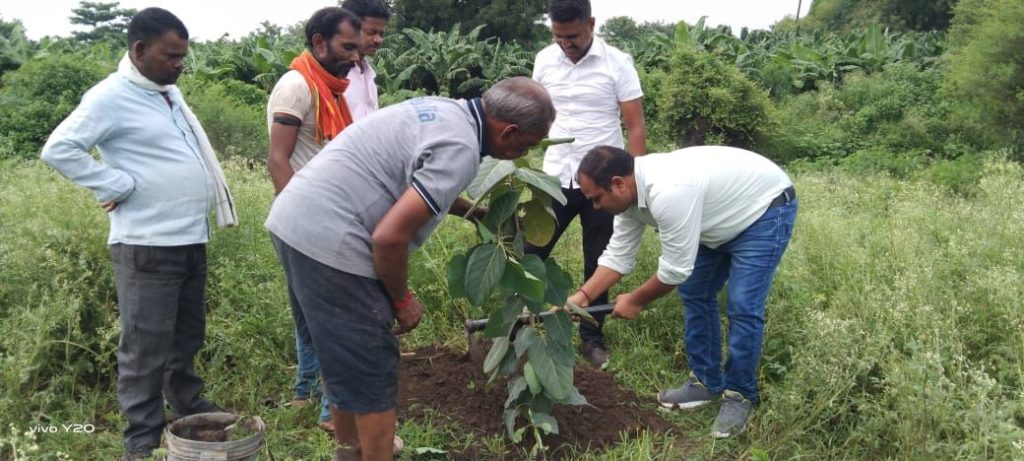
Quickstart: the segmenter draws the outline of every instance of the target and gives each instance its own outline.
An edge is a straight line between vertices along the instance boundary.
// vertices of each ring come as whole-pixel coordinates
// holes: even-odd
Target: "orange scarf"
[[[300,72],[308,84],[313,95],[316,124],[315,140],[318,144],[334,138],[346,127],[352,123],[353,119],[343,94],[349,83],[347,79],[334,76],[321,66],[307,49],[290,63],[290,68]]]

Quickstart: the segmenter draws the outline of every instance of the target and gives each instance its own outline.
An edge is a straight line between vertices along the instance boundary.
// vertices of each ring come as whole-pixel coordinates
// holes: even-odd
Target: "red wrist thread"
[[[407,290],[405,294],[402,298],[398,300],[393,302],[393,308],[396,310],[402,310],[407,308],[412,305],[413,298],[413,294],[411,290]]]
[[[583,294],[587,301],[588,306],[589,305],[593,303],[593,300],[591,296],[581,287],[578,290],[579,293]]]

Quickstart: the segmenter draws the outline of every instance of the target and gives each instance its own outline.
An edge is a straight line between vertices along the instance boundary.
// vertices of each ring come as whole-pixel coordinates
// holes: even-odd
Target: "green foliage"
[[[950,51],[948,77],[945,87],[947,94],[960,100],[960,114],[966,122],[989,127],[996,142],[1003,145],[1014,141],[1020,151],[1024,152],[1024,85],[1024,57],[1020,51],[1024,46],[1024,4],[1016,0],[992,0],[984,3],[985,9],[980,11],[972,10],[979,2],[969,1],[957,7],[957,16],[955,22],[959,23],[963,14],[963,24],[958,24],[955,30],[957,41],[963,45]]]
[[[0,78],[5,73],[16,69],[19,67],[31,57],[34,47],[33,43],[26,37],[24,27],[20,20],[5,21],[0,17]]]
[[[656,97],[651,108],[661,129],[665,129],[677,146],[689,146],[709,144],[721,144],[737,146],[748,146],[759,132],[765,128],[766,113],[770,110],[770,103],[765,92],[748,80],[735,68],[724,64],[714,56],[702,51],[696,51],[680,45],[673,51],[669,71],[654,71],[646,78],[654,83]]]
[[[50,134],[57,126],[78,104],[86,90],[97,83],[112,69],[79,56],[67,55],[55,55],[28,61],[17,70],[3,75],[3,86],[0,90],[0,138],[6,139],[8,152],[0,152],[0,157],[16,156],[26,158],[37,157],[40,149]]]
[[[200,81],[193,78],[183,78],[178,82],[187,103],[200,121],[209,138],[212,145],[221,158],[241,157],[254,162],[262,162],[266,157],[269,144],[266,120],[266,95],[257,87],[234,80],[226,80],[219,82]]]
[[[72,33],[76,40],[87,43],[103,42],[115,46],[124,46],[129,22],[138,11],[133,8],[119,8],[119,2],[101,2],[81,1],[78,8],[74,8],[70,20],[71,24],[89,27],[91,29],[84,31],[76,31]]]
[[[396,0],[392,3],[395,16],[392,20],[392,26],[397,30],[413,28],[431,32],[449,30],[456,24],[462,24],[468,31],[483,25],[485,37],[495,37],[504,42],[517,42],[526,46],[545,40],[550,33],[541,21],[546,13],[547,1],[540,0]]]
[[[202,80],[213,82],[231,79],[256,85],[269,93],[282,75],[288,71],[291,61],[304,50],[304,38],[300,29],[292,28],[287,30],[264,21],[257,30],[236,41],[221,38],[214,42],[196,43],[191,44],[187,62],[187,71]]]
[[[555,219],[551,201],[566,202],[557,179],[531,168],[523,161],[498,160],[487,157],[467,193],[478,203],[487,201],[487,213],[477,224],[480,243],[466,251],[452,256],[447,269],[449,292],[453,297],[465,296],[475,306],[486,306],[496,292],[501,298],[501,306],[491,311],[485,334],[495,340],[484,361],[483,370],[493,380],[498,374],[513,375],[524,357],[522,376],[513,377],[509,382],[504,416],[509,438],[519,443],[528,427],[533,429],[536,451],[544,449],[540,435],[558,433],[558,424],[551,415],[551,406],[557,403],[578,405],[586,402],[573,386],[573,368],[575,356],[571,343],[572,324],[567,311],[545,312],[548,305],[564,305],[571,282],[554,260],[543,261],[537,256],[524,254],[524,240],[542,247],[554,237]],[[548,145],[573,141],[568,139],[547,140],[536,150],[541,151]],[[525,325],[512,338],[513,326],[521,317]],[[525,419],[526,427],[516,427],[519,418]]]
[[[914,153],[936,158],[955,158],[984,144],[982,134],[953,120],[954,102],[940,94],[943,75],[939,69],[919,70],[909,65],[891,65],[881,72],[870,75],[856,73],[849,75],[838,85],[824,84],[819,91],[784,98],[775,105],[777,109],[771,113],[773,130],[758,139],[755,150],[783,162],[801,158],[841,158],[859,151],[878,152],[888,155],[893,152]]]
[[[848,31],[857,28],[880,24],[892,29],[925,31],[936,30],[944,30],[949,27],[956,0],[814,0],[806,20],[811,27]]]

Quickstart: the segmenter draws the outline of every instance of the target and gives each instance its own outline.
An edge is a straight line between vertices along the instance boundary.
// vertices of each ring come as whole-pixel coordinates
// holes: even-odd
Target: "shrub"
[[[53,55],[28,61],[17,70],[4,75],[3,85],[0,89],[0,138],[7,138],[6,145],[0,152],[5,157],[35,158],[49,135],[78,104],[84,93],[113,69],[91,60],[72,55]]]
[[[649,78],[660,86],[654,109],[658,122],[680,147],[709,144],[722,144],[742,147],[749,146],[757,133],[765,128],[770,103],[765,92],[742,75],[735,67],[724,64],[713,55],[702,51],[697,51],[679,45],[673,52],[668,71],[653,71]]]
[[[910,64],[895,64],[878,73],[867,75],[856,73],[846,76],[839,85],[825,84],[818,91],[785,98],[779,101],[772,113],[774,130],[759,139],[756,149],[775,159],[786,161],[802,158],[816,158],[826,156],[840,158],[865,150],[903,153],[911,151],[935,158],[955,158],[967,152],[973,152],[986,145],[983,135],[977,127],[954,120],[955,102],[940,94],[943,74],[937,69],[920,70]]]
[[[199,81],[184,77],[179,83],[186,100],[202,124],[214,148],[222,158],[238,156],[253,161],[262,161],[266,156],[269,145],[265,111],[266,95],[258,88],[252,85],[233,80],[217,82]]]
[[[1024,58],[1020,51],[1024,46],[1024,4],[1018,0],[993,0],[984,2],[972,1],[957,5],[953,31],[953,42],[963,45],[951,50],[948,57],[949,72],[944,86],[947,94],[960,101],[961,115],[969,122],[988,127],[995,142],[1001,144],[1016,142],[1019,151],[1024,145],[1024,76]],[[980,11],[971,7],[984,6]]]

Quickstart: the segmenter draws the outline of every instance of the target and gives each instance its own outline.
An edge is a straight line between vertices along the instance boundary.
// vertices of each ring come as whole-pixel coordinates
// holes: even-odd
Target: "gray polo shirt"
[[[459,194],[472,182],[478,172],[483,140],[483,111],[479,99],[457,100],[435,97],[422,97],[384,108],[349,126],[294,176],[272,205],[265,227],[291,247],[317,261],[343,272],[377,279],[371,253],[373,229],[402,194],[411,187],[419,193],[435,216],[415,234],[410,250],[418,248],[441,221]]]

